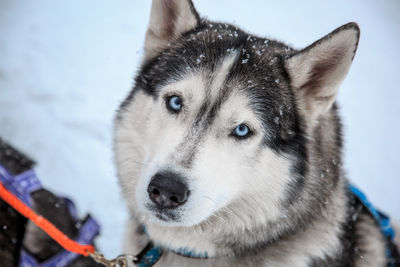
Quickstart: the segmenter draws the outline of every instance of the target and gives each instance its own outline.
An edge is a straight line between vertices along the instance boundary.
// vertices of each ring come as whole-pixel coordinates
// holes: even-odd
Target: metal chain
[[[121,255],[116,258],[112,260],[109,260],[104,257],[104,255],[96,251],[94,253],[90,254],[90,255],[94,261],[103,265],[107,267],[131,267],[136,266],[134,262],[135,260],[136,262],[136,257],[135,257],[131,255]]]

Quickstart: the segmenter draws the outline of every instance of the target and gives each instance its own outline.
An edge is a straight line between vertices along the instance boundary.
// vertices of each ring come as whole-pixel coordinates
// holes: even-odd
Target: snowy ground
[[[73,197],[82,213],[91,212],[102,223],[102,234],[98,241],[101,250],[110,257],[120,253],[124,221],[127,217],[123,202],[120,196],[112,160],[111,139],[112,120],[115,109],[132,86],[132,79],[141,56],[143,39],[148,20],[150,1],[62,0],[21,1],[0,0],[0,135],[39,162],[36,169],[43,183],[52,190]],[[400,67],[398,48],[400,41],[400,2],[396,0],[378,1],[280,1],[199,0],[194,1],[200,13],[210,18],[234,23],[257,34],[275,37],[301,48],[346,22],[357,21],[362,29],[361,43],[352,68],[340,91],[339,100],[344,118],[346,141],[346,167],[350,178],[363,189],[378,206],[400,219],[400,190],[399,161],[400,140],[399,136],[400,88],[397,83]]]

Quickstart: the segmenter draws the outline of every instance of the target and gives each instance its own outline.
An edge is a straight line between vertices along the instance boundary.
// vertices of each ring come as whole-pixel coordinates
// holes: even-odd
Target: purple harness
[[[40,183],[33,170],[29,170],[15,176],[14,176],[7,171],[4,166],[0,164],[0,180],[7,189],[31,208],[32,204],[30,194],[42,188]],[[57,267],[66,266],[73,262],[79,255],[65,250],[61,251],[47,260],[40,263],[24,249],[22,248],[20,253],[19,266],[24,267]],[[92,217],[88,216],[84,223],[79,230],[79,234],[75,240],[76,241],[82,244],[89,244],[93,243],[93,239],[99,234],[100,227],[96,221]],[[63,198],[66,202],[68,206],[70,214],[77,220],[77,215],[75,207],[72,201],[67,198]]]

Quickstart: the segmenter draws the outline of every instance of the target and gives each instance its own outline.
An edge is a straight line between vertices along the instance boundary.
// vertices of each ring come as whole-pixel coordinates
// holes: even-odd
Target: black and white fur
[[[185,248],[197,253],[207,252],[211,259],[202,260],[183,257],[171,252],[165,253],[157,265],[162,266],[385,266],[386,260],[383,237],[372,219],[365,213],[355,211],[342,170],[342,136],[335,98],[339,87],[348,72],[357,48],[360,32],[357,24],[349,22],[304,49],[297,50],[281,42],[249,34],[233,25],[213,22],[200,18],[190,0],[154,0],[145,41],[145,56],[132,91],[119,109],[115,123],[115,155],[120,184],[132,217],[127,225],[125,253],[136,254],[149,240],[170,250]],[[174,209],[159,209],[149,196],[149,184],[159,173],[168,173],[186,185],[190,193],[185,203]],[[169,111],[165,100],[172,95],[177,95],[182,99],[183,109],[177,114]],[[248,125],[252,133],[249,137],[241,139],[232,135],[233,128],[242,123]]]

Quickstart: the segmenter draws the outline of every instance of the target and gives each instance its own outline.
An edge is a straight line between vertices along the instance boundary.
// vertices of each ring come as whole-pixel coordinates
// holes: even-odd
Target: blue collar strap
[[[160,258],[163,253],[163,249],[157,246],[154,246],[152,242],[149,242],[146,246],[139,254],[135,256],[136,260],[133,262],[139,267],[149,267],[154,265]]]
[[[197,259],[209,259],[208,253],[206,252],[201,253],[197,253],[185,247],[180,248],[176,249],[167,248],[163,248],[159,246],[156,246],[150,241],[146,246],[141,252],[135,256],[136,260],[134,262],[137,266],[144,267],[150,267],[154,265],[159,259],[162,255],[165,249],[181,256]],[[143,230],[146,235],[147,233],[146,228],[142,223],[140,226],[141,230]]]
[[[158,246],[156,246],[151,242],[149,242],[146,246],[139,254],[135,256],[136,260],[133,262],[139,267],[150,267],[154,265],[160,258],[162,255],[164,251],[164,249]],[[207,253],[198,254],[186,248],[181,248],[177,250],[168,249],[168,251],[170,251],[181,256],[197,259],[208,259]]]
[[[381,232],[384,237],[386,244],[387,266],[390,267],[400,266],[400,257],[398,249],[394,242],[395,232],[393,228],[390,223],[390,219],[387,215],[376,209],[362,192],[355,186],[350,184],[349,189],[350,191],[374,219],[379,227]]]

